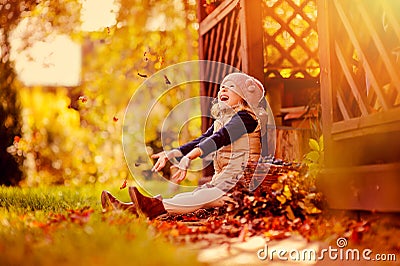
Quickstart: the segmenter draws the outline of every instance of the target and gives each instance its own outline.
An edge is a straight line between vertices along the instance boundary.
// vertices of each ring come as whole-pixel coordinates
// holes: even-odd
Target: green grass
[[[13,188],[0,187],[0,265],[114,265],[199,265],[196,259],[196,254],[184,247],[175,245],[167,241],[165,237],[156,232],[149,227],[147,221],[125,212],[101,213],[100,192],[104,187],[97,186],[69,187]],[[111,190],[121,199],[128,200],[127,189],[121,191],[117,190]],[[82,210],[83,214],[76,217],[70,210]]]

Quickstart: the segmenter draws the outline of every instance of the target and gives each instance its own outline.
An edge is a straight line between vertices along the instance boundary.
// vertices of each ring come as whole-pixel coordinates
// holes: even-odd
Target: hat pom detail
[[[246,86],[248,91],[250,92],[254,92],[256,88],[252,79],[247,79],[245,83],[245,87]]]

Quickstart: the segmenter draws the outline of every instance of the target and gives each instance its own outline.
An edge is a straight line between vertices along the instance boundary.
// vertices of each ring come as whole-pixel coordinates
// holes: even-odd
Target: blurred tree
[[[116,150],[122,148],[120,134],[116,134],[122,131],[122,122],[113,123],[112,119],[114,114],[122,119],[126,107],[133,93],[147,77],[168,66],[189,60],[197,59],[197,34],[196,1],[180,0],[163,0],[143,1],[121,0],[116,25],[97,32],[88,33],[84,38],[83,51],[84,49],[82,84],[79,88],[91,101],[81,106],[80,111],[83,125],[92,128],[92,132],[106,136],[102,138],[95,137],[98,156],[109,157],[102,147],[112,146]],[[199,94],[199,88],[195,86],[184,86],[173,91],[160,100],[161,106],[158,110],[158,119],[164,117],[175,105],[188,98]],[[161,149],[160,134],[157,123],[151,123],[146,130],[146,142],[156,150]],[[142,106],[137,106],[137,123],[144,125],[145,118],[142,111],[146,110],[148,102],[143,94]],[[112,156],[115,165],[125,165],[124,161],[120,161],[118,157]],[[158,89],[149,87],[151,97],[158,97],[162,95],[151,94]],[[105,180],[113,176],[107,175],[100,179]],[[186,133],[186,140],[193,137]],[[133,146],[131,152],[138,153]],[[170,77],[172,82],[176,77]],[[181,122],[185,121],[184,117]]]
[[[11,185],[15,185],[22,179],[22,173],[17,162],[9,152],[7,152],[7,148],[13,144],[15,136],[20,136],[21,132],[21,125],[20,106],[18,97],[14,82],[16,75],[9,60],[10,52],[10,44],[8,38],[11,30],[18,22],[22,13],[33,9],[36,4],[34,0],[28,1],[7,0],[0,2],[0,184]]]
[[[146,78],[160,69],[179,62],[196,59],[197,35],[196,1],[188,0],[154,0],[150,1],[128,0],[115,1],[119,6],[119,10],[113,10],[118,14],[116,24],[91,32],[82,31],[80,25],[80,1],[76,0],[42,1],[21,17],[37,18],[40,24],[51,24],[52,34],[57,33],[68,34],[74,41],[82,44],[82,62],[81,85],[74,87],[45,87],[41,86],[27,87],[18,82],[11,83],[19,89],[23,110],[23,123],[22,138],[18,145],[14,145],[17,150],[16,156],[24,160],[25,184],[32,185],[40,183],[65,184],[80,184],[127,178],[129,172],[125,162],[121,142],[122,124],[125,109],[134,91]],[[184,99],[199,94],[198,87],[188,86],[177,89],[160,101],[163,112],[158,115],[163,116],[175,105]],[[147,142],[160,146],[159,137],[156,127],[150,125]],[[140,120],[140,111],[147,107],[145,99],[143,105],[137,107]],[[35,31],[44,31],[40,25],[32,25]],[[21,50],[32,44],[28,43]],[[169,77],[173,83],[174,77]]]
[[[46,10],[46,20],[50,22],[53,26],[62,28],[66,32],[71,32],[69,27],[72,23],[64,23],[67,17],[71,16],[71,8],[69,3],[77,2],[72,0],[48,1],[43,2],[32,0],[19,1],[13,0],[0,1],[0,103],[0,184],[11,185],[17,185],[22,178],[21,164],[23,161],[22,150],[18,151],[17,149],[22,133],[21,107],[20,96],[17,90],[22,88],[17,82],[14,65],[10,58],[11,50],[10,37],[12,32],[22,19],[31,16],[38,16],[41,12],[34,13],[41,4]],[[21,45],[22,49],[32,46],[31,45],[28,34]],[[33,28],[35,31],[39,28]],[[50,33],[44,32],[45,35]]]

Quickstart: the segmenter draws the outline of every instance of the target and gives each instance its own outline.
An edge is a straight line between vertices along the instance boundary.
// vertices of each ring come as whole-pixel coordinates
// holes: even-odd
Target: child
[[[258,161],[261,151],[261,128],[265,126],[267,116],[264,108],[259,105],[264,99],[264,89],[262,84],[254,78],[244,73],[231,73],[224,78],[221,84],[217,101],[211,108],[211,113],[215,120],[212,126],[200,137],[176,149],[166,152],[161,152],[153,155],[152,158],[158,159],[152,170],[159,171],[164,167],[167,161],[173,158],[181,158],[177,166],[172,166],[178,170],[170,179],[180,182],[186,177],[187,170],[192,160],[198,157],[203,158],[214,151],[213,160],[215,172],[211,181],[199,187],[192,192],[180,193],[169,199],[153,198],[147,197],[141,194],[136,187],[129,187],[129,193],[133,203],[122,203],[105,190],[102,194],[102,202],[103,208],[111,207],[119,209],[129,209],[146,215],[151,219],[165,213],[172,213],[179,214],[191,212],[203,208],[222,206],[224,202],[224,196],[239,180],[243,174],[243,170],[249,161]]]

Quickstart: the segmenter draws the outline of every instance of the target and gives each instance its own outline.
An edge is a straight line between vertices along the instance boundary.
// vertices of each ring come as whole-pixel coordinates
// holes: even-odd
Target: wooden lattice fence
[[[262,58],[263,44],[262,40],[261,19],[260,0],[249,1],[239,0],[224,1],[210,14],[200,21],[199,33],[200,41],[200,59],[219,62],[227,65],[206,64],[201,74],[211,80],[220,80],[228,73],[232,71],[231,66],[251,75],[263,81]],[[216,97],[220,85],[216,83],[203,83],[201,86],[201,96]],[[202,122],[203,130],[206,130],[210,126],[212,121],[209,117],[209,103],[203,103],[202,108],[203,118]],[[201,12],[199,12],[202,18]]]
[[[318,42],[317,19],[317,5],[315,0],[266,0],[262,2],[264,38],[264,70],[267,79],[272,78],[282,78],[286,79],[290,78],[301,79],[319,79],[319,73]]]
[[[323,128],[326,150],[326,169],[321,178],[321,184],[333,207],[348,209],[370,209],[390,211],[400,210],[398,196],[400,161],[400,21],[398,14],[400,10],[400,2],[388,0],[377,1],[373,0],[358,0],[354,1],[338,0],[320,0],[318,8],[321,74],[321,90],[323,113]]]

